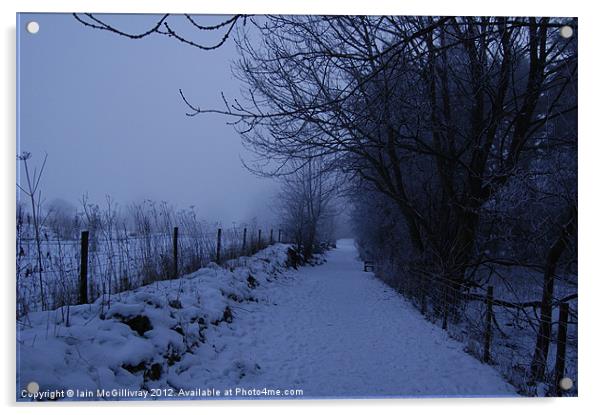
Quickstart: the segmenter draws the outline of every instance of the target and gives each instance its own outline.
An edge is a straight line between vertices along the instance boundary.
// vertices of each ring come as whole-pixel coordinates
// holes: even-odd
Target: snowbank
[[[237,305],[246,302],[263,302],[269,299],[256,288],[266,286],[280,277],[287,265],[287,245],[275,244],[249,258],[245,257],[230,261],[223,268],[213,264],[176,280],[162,281],[127,292],[98,299],[94,304],[64,307],[53,311],[30,313],[25,323],[17,327],[17,400],[32,400],[22,392],[30,382],[38,383],[41,391],[74,391],[75,396],[70,397],[59,394],[36,397],[43,399],[139,399],[138,395],[131,396],[126,392],[111,396],[77,396],[78,390],[101,390],[138,391],[173,386],[168,380],[176,364],[178,372],[185,371],[186,362],[211,335],[223,325],[233,321]]]

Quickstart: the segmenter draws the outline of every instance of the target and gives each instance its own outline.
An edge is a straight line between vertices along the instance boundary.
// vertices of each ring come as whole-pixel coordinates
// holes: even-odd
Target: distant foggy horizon
[[[230,62],[237,57],[235,45],[231,40],[215,51],[200,51],[162,37],[131,40],[113,34],[84,27],[69,14],[22,14],[20,19],[40,22],[40,32],[34,35],[25,32],[20,35],[19,60],[19,126],[17,152],[31,152],[30,168],[39,167],[46,152],[48,158],[41,186],[43,199],[50,204],[58,200],[80,209],[82,195],[87,194],[91,203],[104,205],[107,194],[121,207],[144,200],[165,201],[181,210],[194,206],[202,219],[224,223],[252,221],[255,217],[260,223],[274,221],[273,202],[278,187],[275,181],[255,176],[242,165],[241,159],[249,160],[253,158],[242,146],[238,135],[225,117],[212,115],[188,117],[178,90],[182,89],[195,104],[205,108],[219,108],[223,105],[221,93],[230,98],[239,97],[239,82],[231,77]],[[140,31],[153,22],[154,16],[109,16],[124,30]],[[199,21],[209,24],[219,20],[219,16],[199,16]]]

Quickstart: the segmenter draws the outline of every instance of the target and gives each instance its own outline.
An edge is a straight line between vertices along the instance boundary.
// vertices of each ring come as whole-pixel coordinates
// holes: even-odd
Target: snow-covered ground
[[[209,267],[178,280],[158,282],[114,297],[109,308],[99,300],[93,305],[71,307],[69,327],[64,323],[66,310],[31,314],[29,326],[19,327],[17,394],[20,400],[21,391],[29,381],[39,382],[41,390],[117,390],[116,395],[107,399],[132,399],[140,389],[161,394],[160,398],[203,398],[207,390],[233,391],[232,398],[265,397],[257,392],[280,390],[282,398],[286,392],[302,398],[351,397],[476,396],[513,396],[517,393],[495,370],[465,353],[461,344],[450,339],[446,332],[426,321],[409,303],[370,273],[363,272],[352,240],[341,240],[337,249],[328,252],[325,264],[285,270],[286,246],[277,244],[227,269]]]
[[[89,248],[88,269],[88,294],[90,299],[95,299],[104,292],[115,293],[138,287],[151,281],[165,279],[164,275],[171,275],[173,268],[173,234],[169,232],[156,232],[142,236],[118,229],[111,232],[100,230],[96,230],[96,237],[91,236]],[[81,253],[81,243],[79,239],[61,239],[47,227],[43,227],[41,244],[42,282],[44,289],[46,303],[50,309],[76,302],[79,297],[79,288]],[[36,244],[31,226],[23,226],[23,237],[17,239],[17,311],[19,316],[32,311],[43,310],[40,292],[40,279]],[[199,229],[192,235],[181,232],[178,239],[178,268],[181,274],[187,269],[192,270],[215,259],[218,224],[212,225],[201,222],[203,233]],[[237,257],[243,254],[242,243],[242,229],[232,227],[223,229],[221,242],[223,258]],[[246,252],[255,252],[255,242],[256,229],[250,228],[246,246]],[[264,235],[264,244],[268,241],[269,236]]]

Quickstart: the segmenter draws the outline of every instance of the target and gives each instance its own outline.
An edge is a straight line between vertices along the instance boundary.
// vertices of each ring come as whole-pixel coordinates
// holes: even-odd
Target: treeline
[[[378,274],[418,303],[425,312],[432,312],[444,327],[461,319],[467,291],[487,285],[486,271],[501,265],[540,270],[540,309],[532,323],[536,326],[529,375],[530,382],[544,380],[552,332],[552,315],[555,302],[555,282],[560,272],[576,273],[577,165],[577,26],[573,19],[482,17],[317,16],[268,16],[256,22],[260,36],[240,32],[236,41],[240,55],[234,71],[246,86],[248,105],[235,101],[219,112],[235,117],[244,143],[266,162],[260,167],[263,174],[282,176],[297,175],[301,168],[319,162],[321,177],[345,176],[336,188],[354,205],[353,219],[362,255],[377,262]],[[559,29],[568,24],[575,30],[572,38],[561,37]],[[184,98],[192,115],[205,113]]]
[[[318,156],[300,164],[291,172],[279,178],[281,183],[281,189],[277,196],[277,209],[283,229],[299,256],[300,262],[309,262],[315,254],[319,254],[336,245],[335,244],[337,210],[342,202],[337,198],[340,184],[331,174],[324,174],[324,160]]]

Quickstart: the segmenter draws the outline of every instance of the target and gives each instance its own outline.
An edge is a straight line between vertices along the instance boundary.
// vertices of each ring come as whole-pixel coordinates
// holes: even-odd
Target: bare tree
[[[35,238],[37,255],[37,268],[40,292],[40,299],[43,309],[46,309],[46,301],[44,292],[42,255],[42,237],[41,235],[43,222],[42,207],[43,203],[41,193],[40,182],[43,174],[47,159],[47,154],[45,155],[40,169],[35,168],[33,172],[30,172],[30,168],[28,162],[31,158],[31,153],[23,151],[21,155],[17,155],[17,159],[23,162],[25,172],[26,182],[23,186],[17,182],[17,187],[29,198]]]
[[[304,260],[308,261],[313,255],[321,250],[321,243],[331,242],[332,223],[334,215],[333,206],[338,190],[337,182],[328,171],[324,171],[323,162],[319,157],[310,159],[306,162],[297,166],[294,172],[288,175],[281,177],[282,187],[278,197],[278,201],[282,223],[286,233],[292,236],[295,243]]]
[[[145,38],[154,35],[165,36],[176,40],[186,45],[205,51],[216,49],[220,47],[227,41],[238,22],[245,24],[249,16],[243,15],[235,15],[213,25],[201,25],[194,16],[189,14],[185,14],[181,16],[172,16],[168,13],[161,16],[147,29],[139,33],[133,33],[120,29],[114,25],[107,22],[107,18],[90,13],[73,13],[73,17],[79,22],[87,27],[116,34],[130,39],[137,40]],[[171,22],[174,19],[185,18],[189,27],[200,34],[211,33],[218,33],[218,38],[216,41],[207,43],[205,39],[201,40],[194,40],[175,29]]]
[[[480,209],[517,171],[529,156],[531,141],[546,123],[576,109],[576,101],[560,100],[575,81],[576,56],[559,36],[553,35],[564,22],[532,18],[474,18],[270,16],[260,30],[261,48],[243,33],[237,41],[241,55],[236,74],[248,85],[248,105],[227,102],[224,111],[195,108],[183,95],[192,116],[214,111],[235,117],[244,143],[259,155],[271,160],[272,164],[253,166],[265,174],[281,174],[292,159],[305,160],[308,154],[319,154],[333,167],[360,177],[394,201],[405,219],[415,249],[419,252],[431,251],[445,263],[444,273],[461,283],[473,249]],[[420,188],[428,187],[433,197],[425,197]]]

